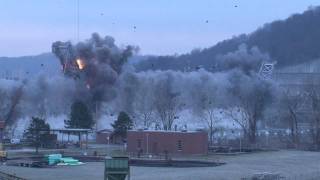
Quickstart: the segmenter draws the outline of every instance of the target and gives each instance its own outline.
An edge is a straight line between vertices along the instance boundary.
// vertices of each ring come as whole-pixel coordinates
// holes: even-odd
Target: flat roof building
[[[102,129],[104,130],[100,130],[96,132],[96,143],[101,144],[108,144],[112,143],[111,138],[112,140],[112,135],[113,131],[109,129]]]
[[[139,130],[135,131],[131,130],[133,131],[128,131],[127,136],[127,151],[132,153],[155,154],[167,154],[165,153],[174,154],[207,154],[208,148],[208,136],[206,132],[196,131],[157,131]]]
[[[4,132],[5,126],[5,121],[1,121],[0,119],[0,143],[4,142],[3,141]]]

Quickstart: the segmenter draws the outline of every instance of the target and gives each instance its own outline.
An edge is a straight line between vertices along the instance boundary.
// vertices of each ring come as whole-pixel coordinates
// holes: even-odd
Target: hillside
[[[261,52],[269,54],[272,60],[277,62],[277,68],[281,68],[285,67],[313,61],[320,58],[320,7],[313,7],[301,14],[295,14],[285,20],[273,22],[266,24],[252,33],[239,35],[227,40],[222,41],[211,47],[202,50],[196,49],[187,54],[176,56],[133,56],[129,62],[136,65],[137,70],[141,71],[146,70],[167,70],[165,69],[179,70],[194,69],[200,66],[208,70],[213,71],[217,63],[217,56],[236,51],[241,44],[246,44],[248,48],[258,47]],[[1,68],[0,73],[2,76],[8,72],[12,73],[33,74],[43,71],[52,73],[60,70],[59,62],[53,54],[49,53],[45,53],[40,55],[11,58],[4,57],[0,57],[0,64]]]
[[[258,47],[261,51],[270,55],[271,59],[278,62],[277,66],[281,67],[293,65],[311,61],[320,57],[320,7],[312,7],[303,13],[293,15],[285,20],[272,22],[265,25],[254,32],[237,36],[233,38],[218,43],[214,46],[201,50],[195,50],[187,54],[179,56],[163,56],[150,58],[149,61],[144,61],[137,66],[139,70],[156,69],[168,69],[183,70],[186,68],[194,68],[200,65],[209,70],[216,64],[216,56],[228,53],[236,50],[242,44],[247,44],[248,48],[254,47],[254,46]]]
[[[55,58],[53,54],[49,53],[46,53],[34,56],[12,57],[0,57],[0,65],[1,67],[0,72],[0,76],[3,77],[9,76],[10,77],[22,77],[34,75],[43,72],[50,73],[50,74],[58,72],[60,69],[59,61]]]
[[[61,68],[59,60],[51,53],[44,53],[42,54],[33,56],[11,57],[0,57],[0,78],[5,78],[7,77],[12,78],[17,77],[21,77],[26,78],[24,77],[29,76],[31,77],[39,73],[45,73],[50,75],[61,72]],[[134,56],[129,59],[129,63],[131,64],[135,64],[148,58],[148,56]]]

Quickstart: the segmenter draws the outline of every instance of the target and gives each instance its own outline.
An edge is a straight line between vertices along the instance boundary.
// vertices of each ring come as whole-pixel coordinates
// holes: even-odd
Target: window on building
[[[142,145],[141,139],[138,139],[137,142],[137,147],[140,148],[141,148],[141,143]]]
[[[182,141],[180,140],[178,140],[177,145],[178,151],[182,151]]]

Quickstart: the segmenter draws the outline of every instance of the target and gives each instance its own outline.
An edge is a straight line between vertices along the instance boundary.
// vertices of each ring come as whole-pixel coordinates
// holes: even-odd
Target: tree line
[[[241,44],[247,44],[248,48],[257,47],[263,52],[269,54],[272,59],[278,62],[277,67],[284,67],[307,62],[320,58],[320,53],[319,49],[320,43],[320,35],[318,29],[320,25],[320,7],[311,7],[302,14],[295,14],[284,20],[280,20],[265,24],[262,27],[251,33],[239,35],[227,40],[222,41],[211,47],[203,49],[195,49],[187,54],[169,56],[159,56],[149,57],[148,60],[144,60],[137,64],[136,68],[141,71],[148,70],[179,70],[183,71],[190,70],[194,70],[200,66],[207,70],[216,72],[220,69],[217,68],[218,56],[221,55],[236,51]]]

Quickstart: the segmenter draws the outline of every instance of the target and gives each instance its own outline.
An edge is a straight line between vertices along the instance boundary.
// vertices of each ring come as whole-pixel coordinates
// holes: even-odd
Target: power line
[[[77,42],[79,42],[79,22],[80,22],[79,9],[80,4],[79,0],[77,0]]]

